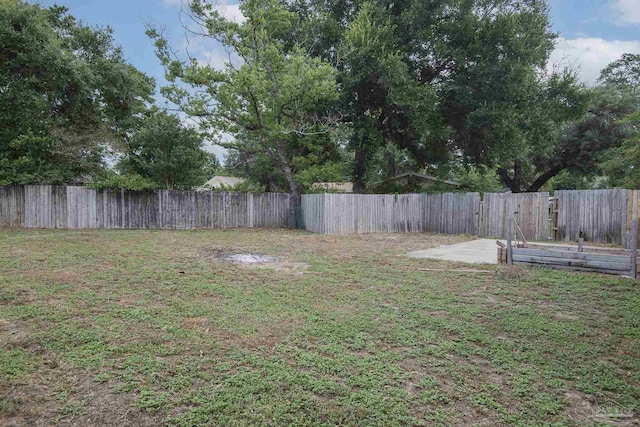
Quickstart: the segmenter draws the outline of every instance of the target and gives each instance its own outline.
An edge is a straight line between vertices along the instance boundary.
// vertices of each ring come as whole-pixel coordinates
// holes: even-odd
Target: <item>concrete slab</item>
[[[474,264],[497,264],[497,248],[496,239],[479,239],[471,241],[452,245],[442,246],[434,248],[407,253],[408,257],[427,259],[435,259],[469,263]]]

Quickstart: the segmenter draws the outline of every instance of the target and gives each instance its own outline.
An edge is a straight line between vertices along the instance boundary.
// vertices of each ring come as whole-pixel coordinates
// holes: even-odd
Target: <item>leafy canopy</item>
[[[203,184],[206,180],[211,162],[210,154],[202,149],[203,139],[195,129],[183,126],[179,118],[164,112],[157,112],[146,119],[127,142],[128,156],[119,164],[119,168],[126,174],[131,173],[139,175],[152,181],[160,188],[188,190]]]
[[[283,174],[291,193],[300,194],[301,186],[295,175],[304,156],[320,154],[330,142],[325,136],[331,131],[331,121],[327,112],[328,105],[338,97],[334,68],[320,58],[310,56],[304,48],[296,44],[288,45],[277,36],[290,30],[294,23],[293,14],[285,10],[278,0],[248,0],[239,7],[247,19],[241,24],[223,18],[213,5],[197,0],[190,4],[191,18],[206,32],[205,36],[222,44],[224,48],[236,55],[239,60],[227,62],[223,71],[193,59],[182,60],[173,56],[166,40],[156,30],[149,30],[148,34],[155,39],[159,57],[166,68],[168,77],[174,84],[163,89],[163,93],[189,115],[199,118],[202,129],[213,137],[228,133],[236,136],[234,141],[219,144],[238,151],[262,156]]]
[[[151,98],[155,82],[124,61],[120,47],[114,44],[110,29],[89,28],[75,20],[65,8],[56,6],[46,9],[20,1],[5,1],[0,3],[0,109],[0,183],[28,184],[37,183],[65,183],[83,181],[87,175],[101,168],[103,152],[124,139]]]

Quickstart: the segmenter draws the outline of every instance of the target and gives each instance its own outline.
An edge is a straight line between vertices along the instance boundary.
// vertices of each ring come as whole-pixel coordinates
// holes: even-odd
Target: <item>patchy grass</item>
[[[572,426],[638,422],[629,416],[640,412],[640,291],[633,281],[603,276],[493,267],[495,275],[419,271],[418,267],[453,267],[457,264],[406,258],[404,252],[463,241],[463,237],[426,235],[319,236],[300,232],[253,230],[176,232],[136,231],[46,231],[0,230],[0,425],[132,425],[141,426],[344,425],[377,426],[459,425]],[[260,267],[221,263],[215,255],[235,251],[279,256],[281,263]]]

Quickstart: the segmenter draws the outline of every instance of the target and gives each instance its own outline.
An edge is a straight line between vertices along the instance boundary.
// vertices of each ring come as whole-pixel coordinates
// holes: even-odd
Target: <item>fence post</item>
[[[637,260],[638,238],[638,219],[632,221],[631,231],[630,266],[630,276],[635,279],[637,278]]]
[[[552,239],[556,241],[558,240],[558,228],[559,204],[557,195],[554,195],[551,205],[551,210],[552,232]]]
[[[480,199],[478,209],[478,234],[479,236],[483,236],[483,232],[485,219],[484,202],[484,193],[480,194]]]
[[[507,264],[512,266],[513,262],[512,245],[511,241],[512,233],[512,217],[509,217],[507,223],[508,221],[507,228],[507,237],[506,241],[507,245]]]

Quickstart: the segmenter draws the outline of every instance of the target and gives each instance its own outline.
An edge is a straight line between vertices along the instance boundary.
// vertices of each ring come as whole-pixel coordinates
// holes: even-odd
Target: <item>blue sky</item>
[[[584,82],[594,83],[601,68],[624,53],[640,53],[640,0],[549,0],[553,28],[560,36],[552,59],[554,63],[571,64],[580,68]],[[55,3],[68,7],[73,15],[92,25],[110,25],[114,30],[116,40],[123,45],[126,57],[139,69],[160,79],[163,73],[155,56],[151,42],[145,35],[144,22],[150,22],[167,28],[171,37],[178,45],[185,40],[178,16],[181,0],[38,0],[41,5],[49,6]],[[209,47],[199,45],[195,53],[213,63],[223,60],[220,53]],[[218,1],[232,16],[238,15],[237,0]]]
[[[640,53],[640,0],[547,0],[551,10],[551,19],[553,30],[559,33],[556,48],[551,58],[551,64],[571,65],[579,70],[582,80],[589,84],[594,84],[601,69],[625,53]],[[185,37],[179,18],[180,0],[40,0],[36,2],[44,6],[58,4],[68,7],[71,14],[90,25],[109,26],[113,27],[115,40],[123,46],[126,58],[140,70],[156,78],[159,84],[163,82],[163,70],[159,65],[151,42],[145,35],[145,22],[165,28],[175,47],[184,47]],[[226,55],[213,45],[197,42],[190,45],[192,55],[213,65],[221,65]],[[237,0],[217,0],[227,17],[239,19],[240,15],[237,5]],[[218,147],[208,147],[219,155],[225,151]]]

